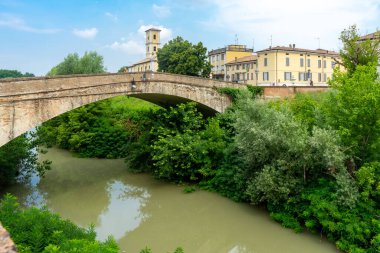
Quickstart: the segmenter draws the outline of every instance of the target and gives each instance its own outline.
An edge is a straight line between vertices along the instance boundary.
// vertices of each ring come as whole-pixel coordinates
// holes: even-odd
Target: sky
[[[355,24],[361,34],[371,33],[380,28],[380,0],[211,0],[142,0],[136,1],[118,0],[0,0],[0,69],[11,69],[33,73],[38,76],[43,76],[53,67],[64,60],[69,53],[77,53],[82,56],[86,51],[95,51],[104,57],[104,64],[109,72],[115,72],[123,66],[128,66],[145,57],[145,30],[152,27],[161,29],[161,41],[162,45],[171,39],[180,36],[193,43],[201,42],[210,50],[220,48],[236,42],[246,45],[256,51],[273,46],[285,46],[293,43],[299,48],[315,49],[320,48],[337,51],[342,47],[339,38],[341,31]]]

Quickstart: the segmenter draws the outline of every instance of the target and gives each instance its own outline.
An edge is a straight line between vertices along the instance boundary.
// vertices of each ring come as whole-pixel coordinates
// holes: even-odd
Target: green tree
[[[34,77],[34,74],[27,72],[23,74],[20,71],[16,70],[12,70],[0,69],[0,78],[9,78],[26,77]]]
[[[340,63],[347,70],[348,74],[352,74],[356,69],[357,65],[362,65],[377,64],[379,60],[380,54],[380,32],[378,39],[360,41],[360,36],[357,28],[355,24],[346,29],[341,33],[340,39],[343,43],[343,47],[340,51],[340,55],[342,59]]]
[[[198,44],[194,45],[181,37],[177,37],[170,41],[157,51],[158,67],[159,65],[158,71],[160,71],[178,74],[205,77],[209,77],[211,70],[211,66],[207,59],[207,49],[200,41]]]
[[[125,73],[126,71],[127,69],[128,71],[128,66],[125,66],[121,67],[118,71],[118,73]]]
[[[81,57],[76,53],[70,54],[60,63],[51,69],[47,74],[47,76],[63,75],[80,74],[89,74],[102,73],[107,72],[103,64],[103,57],[99,55],[95,52],[87,52]]]
[[[331,84],[336,90],[336,92],[331,93],[330,100],[326,106],[326,112],[328,116],[328,123],[339,132],[344,145],[348,148],[347,153],[353,158],[358,168],[364,163],[376,159],[380,159],[380,81],[374,65],[359,65],[353,73],[349,74],[338,70],[335,71],[333,80]]]

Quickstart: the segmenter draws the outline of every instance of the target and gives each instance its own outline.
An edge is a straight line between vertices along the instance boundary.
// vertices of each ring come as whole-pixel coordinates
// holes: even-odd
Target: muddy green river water
[[[26,205],[46,205],[53,211],[81,226],[86,227],[93,223],[99,239],[103,240],[112,234],[120,246],[121,252],[137,253],[147,245],[155,253],[161,253],[172,252],[177,246],[181,246],[186,253],[334,253],[338,252],[333,244],[319,237],[308,233],[296,234],[291,230],[283,228],[277,223],[271,220],[268,214],[264,211],[246,204],[236,203],[215,193],[203,191],[197,191],[189,194],[183,193],[183,187],[158,181],[146,174],[132,174],[127,171],[123,160],[82,159],[73,157],[71,153],[57,149],[49,149],[49,153],[40,156],[53,162],[53,169],[47,173],[45,179],[32,178],[32,182],[28,185],[14,187],[8,190],[17,196]]]

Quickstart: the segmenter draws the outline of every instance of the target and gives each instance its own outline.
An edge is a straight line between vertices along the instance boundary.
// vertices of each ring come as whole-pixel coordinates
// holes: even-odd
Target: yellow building
[[[258,85],[279,85],[283,86],[306,85],[327,85],[328,79],[332,77],[333,70],[336,63],[334,59],[338,59],[340,55],[336,52],[322,49],[313,50],[296,48],[294,44],[287,47],[271,47],[257,52],[258,80]]]
[[[213,79],[221,80],[225,80],[226,82],[226,76],[225,72],[226,68],[226,63],[230,62],[235,59],[243,57],[252,55],[253,51],[253,49],[246,48],[246,46],[244,45],[228,45],[228,46],[214,50],[209,51],[208,55],[212,68],[211,74]]]
[[[226,63],[226,81],[230,81],[240,83],[248,84],[253,85],[257,85],[258,70],[257,65],[257,56],[255,55],[252,55],[248,56],[242,57]]]
[[[156,72],[158,68],[157,55],[157,50],[159,49],[160,45],[160,32],[161,30],[155,28],[151,28],[147,30],[146,31],[146,58],[128,67],[128,72],[141,72],[152,71]]]

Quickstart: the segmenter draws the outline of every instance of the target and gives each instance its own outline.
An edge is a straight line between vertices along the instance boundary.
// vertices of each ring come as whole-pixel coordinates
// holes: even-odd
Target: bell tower
[[[158,48],[159,48],[160,44],[160,32],[161,30],[155,28],[151,28],[147,30],[146,31],[146,58],[152,58],[156,56]]]

